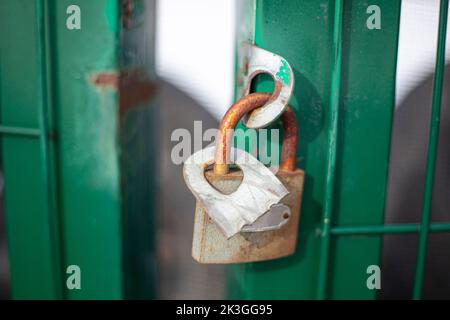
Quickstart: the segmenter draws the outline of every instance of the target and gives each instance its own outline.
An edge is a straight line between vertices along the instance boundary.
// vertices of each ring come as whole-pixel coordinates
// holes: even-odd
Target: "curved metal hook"
[[[278,119],[284,111],[287,106],[292,94],[294,86],[294,77],[292,69],[288,62],[283,57],[248,43],[243,43],[241,50],[247,58],[247,64],[242,71],[244,73],[242,87],[244,88],[243,95],[249,94],[252,80],[257,75],[263,73],[267,73],[271,75],[275,84],[275,89],[269,101],[262,107],[254,111],[243,119],[244,126],[256,129],[266,127]]]

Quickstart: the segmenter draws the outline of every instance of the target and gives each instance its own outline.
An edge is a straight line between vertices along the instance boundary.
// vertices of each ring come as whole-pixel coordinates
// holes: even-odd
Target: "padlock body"
[[[254,232],[241,232],[228,239],[212,220],[198,201],[196,205],[192,252],[193,259],[201,263],[215,263],[220,264],[252,262],[275,259],[291,255],[295,252],[300,215],[301,200],[304,181],[304,171],[298,169],[292,172],[278,171],[277,176],[290,193],[279,202],[290,207],[291,213],[289,221],[279,229],[270,231]],[[236,190],[242,181],[242,171],[235,171],[225,175],[216,175],[211,169],[204,173],[208,181],[218,190],[225,194],[229,194]]]

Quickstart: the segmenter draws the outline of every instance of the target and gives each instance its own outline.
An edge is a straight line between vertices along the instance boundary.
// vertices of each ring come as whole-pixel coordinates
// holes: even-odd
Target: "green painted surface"
[[[5,31],[1,32],[0,67],[0,123],[9,128],[24,127],[37,131],[38,135],[24,136],[3,134],[1,139],[2,163],[5,185],[5,206],[12,287],[12,296],[16,298],[29,299],[50,299],[62,297],[61,270],[58,246],[58,231],[56,215],[51,208],[51,195],[50,176],[46,169],[49,153],[43,155],[44,146],[43,139],[39,134],[42,130],[43,105],[46,98],[45,73],[41,63],[45,57],[40,28],[43,28],[42,9],[33,1],[1,1],[0,6],[0,28]]]
[[[118,70],[118,34],[110,32],[106,11],[110,14],[110,1],[73,1],[59,0],[50,2],[48,15],[52,22],[52,51],[54,94],[56,112],[58,139],[59,183],[62,240],[64,245],[63,262],[67,265],[75,264],[80,266],[82,274],[82,290],[65,290],[68,299],[90,299],[94,298],[117,299],[122,297],[121,236],[120,196],[120,184],[117,151],[117,92],[110,88],[97,88],[90,82],[91,77],[100,72]],[[66,8],[73,3],[80,6],[82,14],[82,30],[69,30],[65,27],[66,17]],[[116,23],[120,23],[117,15]]]
[[[395,78],[400,6],[400,1],[388,1],[345,1],[344,18],[343,85],[342,89],[339,146],[337,157],[337,170],[335,190],[335,201],[332,225],[359,225],[382,224],[384,220],[384,211],[387,180],[392,119],[395,101]],[[367,267],[373,264],[380,265],[381,247],[381,238],[366,236],[362,239],[355,237],[336,239],[329,271],[330,280],[329,298],[376,298],[376,291],[367,289],[366,282],[368,276],[366,272]],[[382,13],[382,30],[369,30],[366,26],[367,17],[366,10],[369,5],[379,5]],[[348,259],[349,254],[359,259]]]
[[[294,256],[274,261],[241,265],[230,268],[229,294],[232,298],[291,299],[312,299],[316,297],[320,246],[320,233],[326,177],[326,162],[328,146],[327,136],[330,125],[331,50],[333,30],[334,1],[279,1],[257,0],[255,44],[280,55],[289,62],[294,71],[295,87],[291,103],[296,113],[300,128],[300,142],[298,154],[298,165],[307,171],[304,190],[297,251]],[[342,82],[333,208],[331,215],[331,226],[341,226],[383,224],[384,207],[387,178],[391,126],[394,106],[394,92],[400,1],[385,0],[370,1],[345,1],[344,13]],[[340,238],[331,237],[327,282],[326,298],[349,298],[374,299],[377,293],[366,288],[366,268],[372,264],[380,264],[381,241],[379,237],[362,235]],[[367,7],[374,4],[379,5],[382,13],[382,30],[370,30],[366,28]],[[256,87],[257,91],[271,91],[274,85],[264,77],[260,77]]]
[[[328,115],[329,122],[328,127],[326,165],[326,182],[323,206],[321,233],[321,246],[320,250],[318,284],[317,293],[316,297],[321,300],[326,298],[328,285],[327,280],[329,264],[330,250],[330,237],[331,221],[334,203],[334,196],[336,175],[336,171],[340,115],[340,104],[342,77],[343,53],[343,38],[344,4],[343,0],[336,0],[333,9],[333,37],[331,49],[332,51],[331,74],[330,102],[328,110]]]
[[[288,85],[290,80],[290,76],[289,69],[285,60],[280,60],[282,61],[282,65],[279,70],[276,74],[279,78],[280,77],[284,84]]]

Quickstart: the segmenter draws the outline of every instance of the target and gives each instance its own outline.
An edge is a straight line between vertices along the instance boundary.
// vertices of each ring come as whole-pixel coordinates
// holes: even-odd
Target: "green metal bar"
[[[438,42],[435,72],[430,127],[429,144],[428,148],[426,172],[425,187],[419,243],[416,265],[415,279],[413,293],[413,299],[420,299],[422,291],[426,253],[430,219],[434,179],[438,144],[440,116],[443,80],[445,63],[445,52],[446,32],[448,12],[448,0],[440,0],[439,28],[438,35]]]
[[[430,232],[445,232],[450,231],[450,223],[433,223],[435,224],[430,224],[429,229]]]
[[[384,0],[369,1],[344,1],[343,63],[338,146],[332,226],[350,226],[383,225],[388,177],[388,169],[393,115],[395,108],[395,81],[400,13],[400,1]],[[327,299],[377,299],[377,291],[368,289],[366,285],[366,273],[367,265],[381,265],[382,237],[374,236],[362,237],[335,237],[331,240],[327,289]],[[367,13],[369,5],[378,5],[382,13],[382,25],[380,30],[367,28],[367,19],[372,15]],[[349,260],[349,253],[357,258]]]
[[[335,227],[331,228],[331,234],[334,236],[345,236],[362,235],[385,234],[417,233],[421,231],[421,224],[394,224],[392,225],[384,225],[376,226],[378,225],[368,226],[347,226]],[[433,224],[430,224],[429,229],[430,232],[450,232],[450,223],[437,223]]]
[[[41,130],[39,129],[20,127],[4,126],[0,126],[0,135],[11,135],[29,137],[39,137],[41,134]]]
[[[40,131],[39,139],[22,139],[26,135],[14,133],[25,133],[15,130],[5,130],[14,134],[2,136],[2,162],[5,180],[5,214],[11,276],[11,297],[17,299],[61,299],[61,282],[58,276],[59,261],[55,260],[57,253],[54,249],[53,240],[54,228],[48,223],[53,219],[50,215],[48,198],[49,188],[48,174],[42,170],[45,167],[41,139],[45,131]],[[22,127],[37,130],[43,126],[40,118],[41,110],[46,104],[43,100],[46,94],[46,77],[39,74],[43,71],[40,64],[45,58],[45,50],[41,35],[45,22],[42,4],[36,1],[16,0],[5,0],[0,3],[1,30],[14,30],[14,32],[1,32],[1,87],[2,97],[1,102],[2,124],[18,124]],[[25,130],[26,134],[38,132]],[[3,126],[9,129],[13,127]]]
[[[333,206],[333,198],[335,175],[337,145],[339,114],[339,110],[342,68],[342,52],[343,6],[343,0],[338,0],[335,2],[334,15],[333,38],[332,76],[331,81],[330,104],[330,128],[328,134],[328,149],[327,170],[325,196],[323,219],[322,237],[320,255],[317,299],[326,299],[327,278],[330,241],[331,213]]]
[[[119,53],[120,33],[119,0],[54,0],[49,2],[49,16],[52,21],[50,50],[53,58],[51,75],[54,88],[52,95],[55,108],[55,131],[59,133],[57,141],[58,181],[59,206],[62,243],[63,276],[67,278],[65,271],[69,265],[77,265],[81,271],[81,290],[65,288],[64,299],[123,299],[122,236],[122,220],[120,183],[119,150],[117,139],[119,126],[118,122],[119,94],[115,86],[93,79],[102,79],[101,75],[112,76],[119,73]],[[66,29],[67,9],[71,5],[78,5],[81,9],[81,30],[72,30]]]
[[[54,143],[52,139],[49,139],[47,134],[40,134],[40,150],[44,191],[46,196],[46,201],[44,201],[45,209],[47,212],[50,234],[49,233],[52,259],[52,274],[54,278],[54,289],[59,299],[63,297],[62,260],[60,246],[61,242],[59,221],[57,211],[56,186],[55,157]],[[48,1],[42,0],[35,0],[36,14],[37,59],[36,63],[39,68],[37,83],[39,84],[39,90],[37,102],[39,104],[38,115],[38,121],[41,133],[46,133],[50,131],[52,119],[51,115],[52,93],[50,74],[51,59],[48,40],[50,35]]]

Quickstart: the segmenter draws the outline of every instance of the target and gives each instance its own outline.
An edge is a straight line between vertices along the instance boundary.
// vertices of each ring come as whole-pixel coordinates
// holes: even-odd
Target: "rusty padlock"
[[[228,238],[210,217],[201,204],[197,201],[196,207],[192,251],[192,255],[195,260],[201,263],[218,263],[222,264],[251,262],[274,259],[288,256],[294,253],[296,246],[302,193],[304,180],[304,171],[296,168],[296,157],[298,130],[294,112],[288,107],[281,117],[284,129],[281,165],[276,175],[290,193],[282,198],[279,205],[275,205],[266,213],[251,225],[244,226],[240,232]],[[214,170],[208,170],[204,173],[206,178],[213,187],[225,194],[230,194],[237,189],[243,178],[242,171],[229,171],[228,163],[230,146],[232,137],[228,134],[237,124],[242,117],[253,110],[264,105],[270,99],[271,95],[266,93],[253,93],[241,99],[230,108],[221,122],[219,136],[216,148]],[[276,221],[278,216],[288,221],[264,228],[264,223],[257,222],[270,215],[274,216]]]

